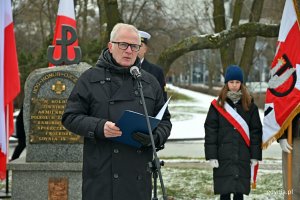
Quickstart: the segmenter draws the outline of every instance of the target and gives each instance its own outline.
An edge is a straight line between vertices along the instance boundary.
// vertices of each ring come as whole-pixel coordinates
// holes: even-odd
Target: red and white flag
[[[76,23],[75,14],[74,1],[72,0],[60,0],[59,3],[58,12],[56,20],[56,24],[54,32],[54,36],[52,44],[55,48],[54,50],[53,57],[56,61],[57,60],[62,57],[61,56],[62,51],[61,50],[61,46],[56,44],[56,42],[57,38],[58,40],[62,39],[62,25],[67,25],[73,27],[76,31]],[[69,60],[73,60],[75,58],[75,54],[74,47],[78,47],[78,38],[73,44],[68,46],[67,49],[67,56]],[[51,63],[49,63],[49,68],[55,66]],[[71,36],[70,33],[69,35],[68,33],[68,40]]]
[[[271,143],[281,137],[285,130],[291,123],[296,114],[300,112],[300,41],[300,37],[299,20],[298,22],[295,6],[293,0],[286,0],[285,6],[283,11],[276,52],[270,71],[271,76],[269,82],[269,86],[266,93],[265,110],[265,116],[263,122],[263,148],[267,148]]]
[[[8,138],[13,132],[14,125],[13,120],[13,101],[20,91],[20,83],[17,57],[13,23],[12,14],[11,1],[3,0],[5,1],[0,1],[0,151],[0,179],[2,180],[6,178],[6,168],[8,148]]]

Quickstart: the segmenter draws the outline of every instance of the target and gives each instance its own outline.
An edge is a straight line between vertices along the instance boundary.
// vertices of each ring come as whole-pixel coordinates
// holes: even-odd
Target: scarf
[[[241,90],[240,90],[236,92],[230,91],[228,91],[227,96],[233,103],[237,103],[241,98],[242,94]]]

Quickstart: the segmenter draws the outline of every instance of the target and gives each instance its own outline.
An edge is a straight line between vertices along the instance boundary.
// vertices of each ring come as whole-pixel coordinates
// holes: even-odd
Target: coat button
[[[137,178],[137,180],[142,180],[142,176],[140,175],[138,175]]]
[[[137,152],[137,153],[141,154],[139,153],[142,153],[142,150],[138,149]]]
[[[118,152],[119,154],[119,150],[118,149],[114,149],[113,152],[117,154]]]
[[[94,132],[88,132],[88,137],[93,138],[94,138]]]
[[[115,172],[113,176],[115,179],[119,178],[119,175],[116,173]]]

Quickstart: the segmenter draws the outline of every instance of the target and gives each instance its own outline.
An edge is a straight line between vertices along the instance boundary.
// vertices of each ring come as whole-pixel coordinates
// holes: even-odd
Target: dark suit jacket
[[[162,88],[165,101],[167,100],[167,94],[165,90],[166,83],[165,81],[165,77],[162,68],[160,66],[153,64],[149,62],[145,59],[144,59],[141,65],[141,68],[153,75],[158,81]]]

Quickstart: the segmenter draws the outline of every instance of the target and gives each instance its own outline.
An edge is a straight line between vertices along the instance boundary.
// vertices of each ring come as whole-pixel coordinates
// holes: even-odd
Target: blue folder
[[[118,142],[129,145],[135,147],[139,148],[143,145],[132,138],[132,134],[136,132],[140,132],[142,133],[149,134],[145,115],[133,111],[127,110],[125,110],[122,115],[120,119],[117,121],[116,125],[121,129],[122,133],[123,134],[119,137],[112,138],[112,140]],[[154,118],[149,116],[150,125],[152,131],[157,127],[160,121],[160,119]]]
[[[121,130],[122,131],[122,135],[118,137],[110,138],[111,140],[125,144],[135,147],[139,148],[143,145],[142,144],[132,138],[132,134],[136,132],[144,133],[145,134],[149,134],[145,115],[144,115],[140,113],[128,110],[125,110],[120,118],[116,123],[116,124]],[[150,125],[152,131],[156,128],[161,120],[169,102],[171,98],[171,96],[165,103],[157,115],[154,117],[149,116]]]

